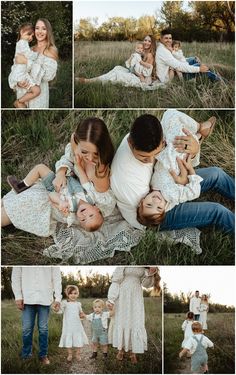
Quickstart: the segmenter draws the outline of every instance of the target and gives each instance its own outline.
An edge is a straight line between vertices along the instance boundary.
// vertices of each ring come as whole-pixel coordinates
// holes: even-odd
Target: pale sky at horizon
[[[233,266],[159,266],[161,278],[161,281],[166,283],[169,291],[173,294],[179,294],[183,291],[186,295],[189,292],[195,293],[195,290],[199,290],[200,294],[211,294],[210,302],[215,303],[219,303],[224,305],[235,306],[235,270]],[[60,268],[63,273],[67,274],[71,272],[75,275],[80,269],[82,276],[86,276],[90,272],[95,273],[97,272],[104,275],[108,273],[111,276],[117,266],[61,266]]]
[[[115,0],[104,1],[98,0],[89,1],[87,0],[74,1],[73,14],[74,24],[77,24],[81,18],[93,18],[98,17],[98,21],[99,25],[101,24],[109,18],[117,16],[124,17],[128,18],[129,17],[139,18],[144,15],[155,15],[156,11],[160,11],[163,1],[150,0],[146,1],[142,0],[128,0],[130,1],[122,0],[117,1]],[[187,1],[184,1],[184,8],[187,9],[188,8]]]
[[[200,294],[211,294],[210,302],[224,304],[231,306],[235,306],[235,268],[232,266],[162,266],[162,276],[163,280],[167,285],[168,290],[173,294],[175,293],[179,295],[182,292],[186,293],[190,292],[194,292],[199,289]]]

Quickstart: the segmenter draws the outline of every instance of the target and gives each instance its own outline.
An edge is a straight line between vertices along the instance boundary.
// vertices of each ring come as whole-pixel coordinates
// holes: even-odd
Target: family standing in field
[[[23,180],[13,176],[8,176],[8,182],[13,189],[2,199],[2,227],[12,223],[16,228],[44,237],[56,234],[58,222],[63,224],[64,232],[72,225],[73,233],[69,232],[69,237],[79,233],[85,246],[88,239],[90,248],[103,236],[112,243],[113,251],[121,246],[132,247],[132,236],[137,245],[141,238],[136,232],[144,233],[146,227],[155,227],[162,231],[198,228],[214,225],[226,233],[234,233],[234,214],[221,204],[213,202],[191,202],[203,192],[214,190],[229,199],[234,200],[234,179],[219,168],[213,167],[193,169],[199,164],[200,154],[200,144],[212,133],[217,119],[212,117],[200,123],[182,112],[175,110],[167,110],[160,121],[153,115],[145,114],[136,118],[130,129],[130,133],[126,135],[115,153],[108,130],[104,122],[98,118],[88,118],[79,123],[65,149],[65,153],[55,165],[55,173],[45,165],[41,164],[34,167]],[[117,211],[116,204],[122,216],[116,216],[117,225],[112,229],[109,225],[109,218]],[[120,222],[122,222],[122,237],[117,235]],[[62,246],[65,239],[59,237]],[[95,260],[99,259],[98,251]],[[132,233],[129,228],[135,228]],[[83,233],[88,236],[83,238]],[[195,251],[200,253],[201,249]]]
[[[63,315],[63,324],[59,347],[67,349],[67,362],[71,362],[73,358],[73,349],[76,350],[76,360],[81,362],[81,349],[89,342],[81,320],[86,319],[91,323],[92,337],[91,343],[92,351],[90,359],[95,359],[98,354],[98,344],[100,346],[105,360],[108,355],[108,343],[118,350],[117,360],[122,361],[125,353],[129,353],[131,363],[136,364],[137,360],[136,354],[141,354],[147,351],[147,335],[145,327],[145,315],[142,285],[147,288],[154,287],[156,291],[160,292],[160,279],[158,267],[117,267],[113,273],[106,304],[108,311],[104,311],[106,305],[102,299],[94,300],[89,313],[85,314],[79,301],[79,287],[75,285],[66,285],[65,292],[66,299],[62,301],[62,292],[61,273],[59,267],[13,267],[12,274],[12,286],[17,308],[22,311],[22,331],[23,345],[20,357],[25,360],[31,358],[33,354],[32,350],[33,334],[36,316],[38,321],[39,343],[39,359],[45,365],[49,365],[50,361],[48,357],[48,325],[50,306],[53,312]],[[113,323],[108,323],[111,318]]]
[[[195,77],[199,74],[203,74],[213,81],[223,80],[222,77],[209,69],[207,65],[201,63],[198,57],[191,57],[185,58],[181,49],[181,41],[172,40],[172,35],[171,31],[166,29],[161,31],[160,40],[158,44],[154,36],[150,35],[145,36],[143,42],[137,42],[134,52],[125,63],[125,67],[121,66],[117,66],[107,73],[93,78],[76,77],[76,80],[82,83],[89,83],[99,81],[103,82],[120,83],[125,86],[141,87],[145,90],[155,89],[171,81],[176,74],[181,79],[190,79]]]
[[[178,356],[181,358],[187,354],[187,356],[191,357],[191,370],[195,373],[199,373],[202,369],[203,373],[208,373],[208,358],[206,350],[208,348],[213,348],[214,346],[213,342],[209,338],[204,335],[204,333],[207,329],[207,314],[209,309],[208,298],[205,294],[199,297],[199,291],[196,291],[194,296],[190,300],[189,311],[186,315],[186,319],[182,325],[182,329],[184,332],[184,339],[181,345],[182,349]]]

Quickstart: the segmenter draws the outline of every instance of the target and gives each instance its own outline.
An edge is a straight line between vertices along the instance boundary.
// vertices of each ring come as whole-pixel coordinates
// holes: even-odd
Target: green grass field
[[[161,118],[163,111],[143,111],[139,110],[115,111],[93,111],[3,111],[2,116],[2,195],[6,194],[10,189],[6,181],[7,175],[15,174],[20,178],[24,177],[35,164],[44,163],[53,169],[56,162],[64,152],[64,148],[67,143],[75,127],[74,122],[89,116],[96,116],[102,118],[108,126],[110,133],[116,147],[118,146],[125,134],[127,134],[130,126],[136,117],[143,113],[151,113]],[[186,246],[181,244],[175,245],[165,242],[157,241],[155,230],[148,230],[140,243],[129,253],[116,253],[114,257],[97,262],[95,264],[157,264],[172,265],[176,264],[195,265],[221,265],[234,264],[234,243],[232,237],[210,228],[204,228],[201,235],[201,245],[204,252],[200,255],[195,254]],[[222,168],[230,174],[234,175],[234,111],[211,111],[207,110],[201,111],[188,110],[187,113],[198,121],[202,121],[213,115],[217,116],[217,124],[213,135],[203,143],[201,153],[201,167],[217,166]],[[40,238],[16,229],[12,225],[2,229],[2,264],[13,265],[57,264],[60,260],[47,258],[42,255],[44,249],[52,243],[52,238]],[[211,192],[202,195],[199,199],[203,201],[207,200],[219,202],[233,210],[233,204],[216,193]],[[73,265],[73,259],[68,262]]]
[[[37,355],[38,346],[37,339],[37,334],[34,335],[33,350],[33,358],[27,361],[20,360],[21,340],[21,312],[16,309],[14,301],[5,299],[2,303],[2,333],[1,331],[2,342],[1,365],[2,373],[21,373],[25,374],[42,373],[90,373],[89,369],[93,370],[93,373],[156,373],[161,373],[161,357],[162,359],[161,349],[162,309],[161,298],[147,297],[145,299],[146,327],[148,338],[148,351],[142,355],[138,355],[138,364],[135,366],[130,363],[128,357],[122,362],[118,362],[115,358],[117,351],[109,346],[109,355],[107,361],[103,361],[101,355],[98,355],[98,359],[95,361],[88,360],[88,356],[92,353],[89,348],[83,348],[81,352],[82,361],[79,364],[73,363],[72,368],[66,363],[66,350],[58,347],[61,332],[62,320],[62,316],[51,313],[49,324],[49,356],[51,363],[48,367],[42,366],[38,360]],[[85,313],[91,313],[92,299],[80,299]]]
[[[59,60],[58,65],[58,69],[56,78],[51,82],[49,84],[49,108],[72,108],[72,65],[71,60]],[[16,96],[13,90],[11,90],[8,84],[8,75],[10,71],[10,65],[7,69],[3,68],[2,77],[2,99],[1,108],[14,108],[13,104],[16,99]]]
[[[208,330],[205,334],[214,344],[214,349],[208,348],[209,366],[209,373],[214,374],[234,374],[235,369],[234,354],[235,349],[234,344],[235,343],[234,330],[235,325],[234,320],[234,313],[210,313],[208,316]],[[174,373],[182,374],[186,373],[186,366],[189,366],[190,359],[179,360],[178,355],[181,349],[181,345],[184,336],[181,327],[182,324],[185,319],[185,314],[164,314],[164,372],[173,374]]]
[[[166,88],[161,88],[153,92],[148,91],[144,92],[140,88],[123,87],[119,84],[103,84],[98,82],[86,84],[75,83],[75,107],[78,108],[234,108],[234,44],[220,43],[204,43],[194,42],[192,43],[183,43],[183,51],[186,57],[191,56],[198,56],[202,62],[206,63],[213,69],[227,79],[228,83],[226,84],[219,82],[213,83],[205,77],[199,77],[195,80],[183,81],[176,79],[169,84]],[[134,44],[127,42],[91,42],[77,41],[75,44],[75,77],[81,77],[92,78],[106,73],[118,65],[125,65],[123,64],[134,50]]]

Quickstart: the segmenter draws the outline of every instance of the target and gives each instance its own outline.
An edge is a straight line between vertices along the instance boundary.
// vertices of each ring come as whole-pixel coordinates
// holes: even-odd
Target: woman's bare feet
[[[124,354],[123,350],[119,350],[116,357],[119,361],[122,361],[124,356]]]
[[[82,77],[75,77],[75,81],[81,83],[88,83],[92,80]]]
[[[18,98],[15,102],[14,100],[14,104],[13,104],[15,108],[27,108],[27,106],[23,103],[20,102]]]
[[[206,121],[202,123],[200,123],[199,132],[201,136],[200,139],[200,143],[205,139],[209,137],[212,133],[214,129],[216,121],[216,117],[214,116],[212,116]]]
[[[130,359],[132,364],[137,364],[137,359],[136,354],[132,353],[130,355]]]

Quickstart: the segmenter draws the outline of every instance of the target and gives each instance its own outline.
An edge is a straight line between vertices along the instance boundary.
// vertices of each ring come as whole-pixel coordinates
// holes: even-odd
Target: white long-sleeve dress
[[[159,190],[162,194],[167,203],[165,211],[169,211],[175,206],[181,203],[195,199],[200,195],[201,188],[200,183],[203,179],[197,175],[188,175],[189,182],[185,185],[177,184],[169,172],[170,169],[174,170],[178,175],[180,172],[176,159],[176,157],[183,159],[185,155],[184,153],[180,153],[175,150],[173,143],[175,137],[181,135],[185,135],[182,130],[183,127],[191,132],[198,141],[196,135],[198,128],[198,123],[189,116],[182,112],[175,110],[166,110],[161,121],[164,138],[167,144],[164,150],[156,156],[157,161],[154,168],[154,172],[151,181],[151,188],[154,190]],[[198,157],[193,164],[195,165],[199,163]]]
[[[183,332],[184,330],[184,340],[182,342],[181,347],[184,348],[186,343],[187,343],[188,339],[193,335],[192,327],[193,321],[191,320],[187,320],[187,319],[183,322],[182,327]]]
[[[52,58],[42,54],[38,53],[38,57],[34,60],[33,65],[31,60],[28,61],[27,66],[28,74],[32,75],[33,79],[40,87],[41,92],[38,96],[28,102],[28,108],[49,108],[49,81],[51,81],[55,78],[57,71],[58,65],[56,60]],[[21,98],[27,91],[27,89],[20,88],[18,87],[16,92],[17,96],[17,99]],[[16,87],[19,81],[15,78],[17,77],[13,77],[9,83],[10,87]]]
[[[61,311],[63,314],[63,323],[62,332],[60,340],[59,347],[64,347],[68,348],[77,347],[82,347],[85,345],[89,344],[88,339],[84,330],[79,314],[82,312],[81,303],[76,301],[74,302],[69,302],[64,300],[61,304]]]
[[[142,285],[146,287],[151,287],[153,284],[153,277],[146,275],[144,267],[117,267],[112,276],[112,283],[108,292],[108,301],[115,304],[115,311],[112,336],[111,344],[120,351],[123,348],[126,352],[130,350],[134,353],[143,353],[147,348],[147,335],[145,327],[145,316],[143,294]]]
[[[202,325],[203,330],[207,330],[208,329],[207,322],[207,317],[209,306],[208,304],[202,303],[200,305],[200,310],[199,308],[200,314],[199,321]]]

